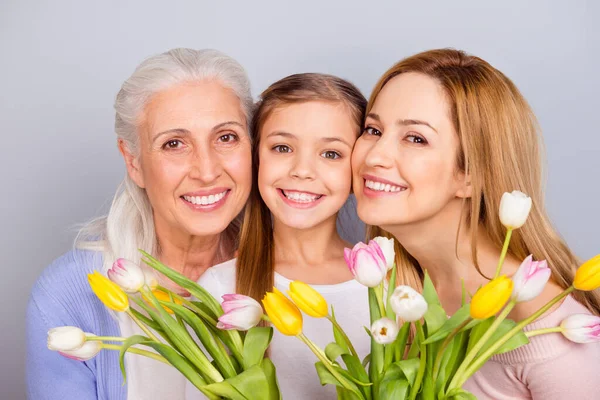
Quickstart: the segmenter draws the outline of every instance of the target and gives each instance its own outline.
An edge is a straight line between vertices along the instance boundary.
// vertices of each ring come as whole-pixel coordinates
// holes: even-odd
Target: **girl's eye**
[[[321,156],[327,159],[331,159],[333,160],[341,158],[341,154],[335,151],[326,151],[322,153]]]
[[[412,134],[410,134],[406,136],[406,140],[407,140],[412,143],[417,144],[427,144],[428,142],[422,137],[418,135]]]
[[[238,136],[235,134],[231,133],[227,133],[227,134],[220,136],[218,140],[223,143],[230,143],[234,142],[238,140]]]
[[[164,149],[176,149],[180,148],[183,144],[180,140],[176,139],[174,139],[166,142],[163,146]]]
[[[291,148],[289,146],[285,145],[277,145],[273,147],[273,149],[274,151],[280,153],[289,153],[291,152]]]
[[[377,136],[381,136],[381,132],[375,128],[368,126],[364,128],[363,133],[363,134]]]

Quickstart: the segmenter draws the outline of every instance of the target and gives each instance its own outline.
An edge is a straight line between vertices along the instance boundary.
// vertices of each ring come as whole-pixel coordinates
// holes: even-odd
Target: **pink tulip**
[[[568,339],[577,343],[587,343],[600,341],[600,317],[589,314],[573,314],[562,321],[560,325],[562,334]]]
[[[145,285],[145,276],[141,268],[133,262],[123,258],[118,258],[113,264],[112,268],[108,270],[107,274],[109,279],[121,287],[125,291],[129,293],[136,293]]]
[[[260,321],[263,315],[263,310],[260,304],[255,300],[248,296],[236,294],[226,294],[222,296],[224,301],[221,305],[225,313],[219,317],[217,327],[224,330],[240,330],[245,331],[257,325]]]
[[[546,260],[538,261],[533,261],[532,255],[529,255],[522,263],[512,278],[514,285],[512,295],[512,299],[518,302],[525,302],[531,300],[539,295],[543,290],[551,275],[551,271],[548,267]]]
[[[368,245],[361,242],[357,243],[351,250],[347,248],[344,249],[344,256],[346,263],[358,282],[368,287],[375,287],[379,285],[385,277],[388,271],[386,259],[379,245],[375,241],[371,240]]]

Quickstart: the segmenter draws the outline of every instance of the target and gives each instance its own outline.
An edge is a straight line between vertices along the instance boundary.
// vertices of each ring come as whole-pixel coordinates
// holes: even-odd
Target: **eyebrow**
[[[186,129],[180,128],[176,128],[167,130],[158,133],[153,136],[152,141],[154,141],[161,136],[170,133],[174,133],[182,135],[189,135],[190,131]],[[220,129],[229,125],[239,126],[237,127],[245,128],[244,125],[237,121],[225,121],[214,126],[210,131],[214,132]]]
[[[434,132],[438,133],[438,132],[432,125],[425,121],[414,119],[400,119],[396,121],[396,125],[404,126],[413,125],[421,125],[426,126],[433,130]],[[369,113],[366,118],[370,118],[376,120],[377,122],[381,122],[381,119],[379,115],[375,113]]]
[[[338,142],[342,143],[351,148],[353,147],[348,142],[343,139],[339,137],[326,137],[320,138],[320,141],[327,143]],[[291,133],[283,131],[275,131],[269,134],[268,134],[266,138],[268,138],[276,136],[280,136],[291,139],[297,139],[299,138],[295,135]]]

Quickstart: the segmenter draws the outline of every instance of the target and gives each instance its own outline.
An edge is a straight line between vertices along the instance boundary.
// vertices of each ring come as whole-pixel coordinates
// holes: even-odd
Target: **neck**
[[[471,229],[465,218],[461,213],[462,205],[462,200],[456,199],[443,210],[431,219],[410,225],[385,227],[418,262],[423,271],[427,271],[447,311],[453,311],[459,307],[463,281],[468,292],[474,294],[478,287],[488,282],[486,277],[493,278],[501,249],[492,243],[481,227],[477,228],[477,260],[481,273],[477,270],[475,261],[472,256],[472,251],[474,244],[471,239]],[[514,261],[507,258],[506,264],[514,265]]]
[[[333,257],[339,257],[343,252],[343,247],[347,245],[338,234],[336,228],[336,224],[337,214],[317,226],[306,229],[297,229],[286,225],[275,219],[273,227],[273,233],[275,253],[275,266],[277,270],[277,264],[284,263],[291,265],[300,266],[323,265],[325,262]]]
[[[184,234],[182,232],[162,226],[160,223],[156,223],[156,231],[158,242],[158,258],[166,265],[185,276],[191,280],[196,281],[208,268],[225,260],[221,235],[196,236]],[[166,278],[161,284],[177,291],[182,291],[176,285]]]

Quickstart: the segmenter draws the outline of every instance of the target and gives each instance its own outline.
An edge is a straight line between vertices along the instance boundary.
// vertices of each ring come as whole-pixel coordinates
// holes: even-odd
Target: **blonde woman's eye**
[[[418,135],[410,134],[406,137],[409,142],[416,144],[427,144],[428,142],[422,137]]]
[[[322,153],[322,157],[326,158],[327,159],[337,159],[341,158],[341,154],[335,151],[326,151]]]
[[[237,135],[232,133],[228,133],[219,137],[219,141],[223,143],[230,143],[234,142],[238,140],[238,136]]]
[[[170,140],[166,142],[163,146],[164,149],[177,149],[181,147],[182,146],[182,142],[180,140],[176,139],[172,140]]]
[[[375,128],[368,126],[364,128],[363,133],[363,134],[375,136],[381,136],[381,132]]]
[[[280,153],[289,153],[291,152],[291,148],[289,146],[285,145],[277,145],[273,147],[273,149],[274,151]]]

